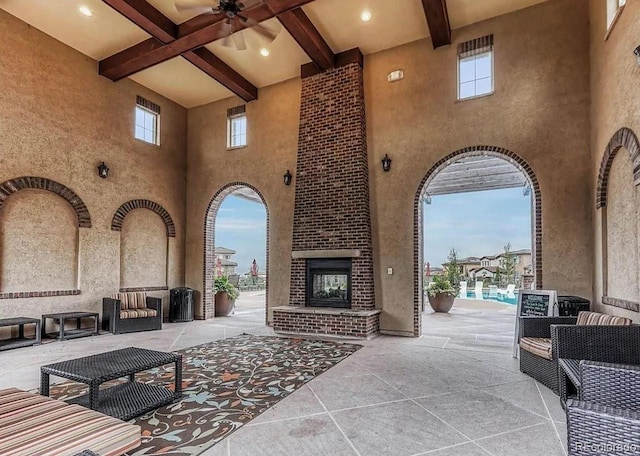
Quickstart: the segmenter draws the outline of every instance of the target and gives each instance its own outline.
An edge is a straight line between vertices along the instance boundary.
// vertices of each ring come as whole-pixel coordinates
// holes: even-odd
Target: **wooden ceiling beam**
[[[193,51],[189,51],[183,54],[183,57],[207,74],[215,79],[242,99],[247,102],[258,99],[258,88],[252,84],[231,68],[214,54],[204,47],[202,47]]]
[[[210,23],[207,19],[203,24],[202,19],[195,18],[178,26],[177,39],[163,46],[149,50],[134,46],[110,57],[100,62],[101,71],[110,78],[121,79],[158,64],[171,59],[224,37],[227,33],[224,27],[224,17],[218,14],[211,16]],[[250,22],[261,22],[277,16],[290,10],[298,8],[313,0],[265,0],[265,2],[244,11],[244,16],[248,18]],[[248,26],[241,22],[237,22],[234,31],[244,30]],[[195,20],[200,21],[197,26]]]
[[[151,5],[145,0],[102,0],[107,4],[152,35],[151,38],[99,62],[99,74],[116,81],[135,73],[127,70],[133,66],[137,65],[144,65],[145,61],[142,57],[162,50],[175,43],[178,32],[178,26]],[[251,101],[257,99],[257,88],[232,68],[205,48],[201,48],[194,51],[190,50],[176,54],[182,56],[245,101]]]
[[[320,69],[325,70],[335,67],[335,55],[331,48],[311,21],[301,8],[297,8],[277,15],[278,19],[309,57]]]
[[[102,0],[106,4],[157,39],[165,43],[172,41],[177,37],[177,26],[169,19],[145,0]]]
[[[447,9],[446,0],[422,0],[422,2],[434,49],[443,46],[451,44],[451,31]]]

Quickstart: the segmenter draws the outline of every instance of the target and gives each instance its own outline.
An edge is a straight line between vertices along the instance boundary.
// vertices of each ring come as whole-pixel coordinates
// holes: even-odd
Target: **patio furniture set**
[[[577,317],[520,317],[519,347],[520,370],[548,387],[560,396],[560,400],[567,413],[568,452],[570,456],[605,454],[613,456],[640,453],[640,325],[635,325],[627,318],[591,312],[580,312]]]
[[[97,312],[78,311],[74,312],[62,312],[43,314],[40,319],[28,317],[19,317],[0,319],[0,327],[17,327],[17,336],[0,340],[0,351],[34,345],[39,345],[44,338],[53,337],[61,341],[79,337],[95,335],[99,334],[100,318]],[[116,334],[162,329],[162,299],[148,296],[143,292],[114,293],[111,297],[103,299],[103,311],[101,325],[103,330]],[[33,337],[25,337],[25,325],[34,325]],[[92,319],[92,328],[81,328],[82,319]],[[47,323],[49,319],[54,323],[56,330],[51,333],[47,332]],[[69,330],[66,323],[75,320],[75,328]]]

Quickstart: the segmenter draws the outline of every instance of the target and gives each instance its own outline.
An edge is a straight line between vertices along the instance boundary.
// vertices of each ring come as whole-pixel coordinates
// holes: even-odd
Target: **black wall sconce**
[[[386,172],[390,171],[391,163],[392,160],[389,158],[387,154],[386,153],[384,157],[381,161],[383,168],[384,171]]]
[[[283,176],[285,185],[288,186],[291,184],[292,180],[292,175],[288,169],[287,169],[286,173]]]
[[[640,66],[640,46],[639,46],[635,48],[633,52],[634,52],[635,56],[636,56],[638,65]]]
[[[106,178],[108,177],[109,169],[106,165],[105,162],[103,162],[97,167],[98,171],[98,176],[102,178]]]

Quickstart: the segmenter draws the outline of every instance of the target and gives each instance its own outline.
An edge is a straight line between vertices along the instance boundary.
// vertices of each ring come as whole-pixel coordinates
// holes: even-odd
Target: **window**
[[[244,147],[247,145],[247,122],[244,105],[227,110],[227,149],[237,148]]]
[[[139,96],[138,95],[135,111],[135,129],[134,138],[155,145],[159,145],[159,127],[160,107],[154,103]]]
[[[493,69],[493,35],[489,35],[484,37],[462,43],[458,45],[458,100],[464,100],[492,94],[494,92]]]
[[[626,3],[626,0],[607,0],[607,31],[609,31],[613,26],[622,9]]]

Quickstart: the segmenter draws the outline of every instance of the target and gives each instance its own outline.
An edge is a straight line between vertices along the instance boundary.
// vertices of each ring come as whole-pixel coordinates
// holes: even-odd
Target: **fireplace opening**
[[[306,302],[307,306],[320,307],[351,308],[351,259],[308,259],[306,265]]]

